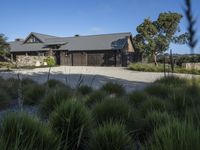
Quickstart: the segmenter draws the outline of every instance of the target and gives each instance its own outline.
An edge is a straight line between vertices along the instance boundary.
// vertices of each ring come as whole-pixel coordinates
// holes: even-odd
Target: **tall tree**
[[[164,52],[168,49],[171,42],[173,42],[181,44],[181,39],[183,44],[187,38],[185,38],[187,34],[184,34],[179,37],[180,36],[175,36],[176,31],[180,31],[178,26],[182,17],[182,15],[177,13],[167,12],[169,13],[161,13],[156,21],[153,21],[149,18],[145,19],[143,23],[138,26],[137,29],[138,34],[133,38],[133,41],[135,49],[145,55],[151,55],[153,59],[153,61],[157,66],[157,55]]]
[[[6,57],[5,56],[8,54],[9,50],[9,44],[5,41],[7,41],[7,39],[4,34],[0,34],[0,56]]]

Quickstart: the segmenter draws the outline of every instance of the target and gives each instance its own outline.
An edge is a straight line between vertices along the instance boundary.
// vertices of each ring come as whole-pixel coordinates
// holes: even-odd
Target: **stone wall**
[[[17,64],[20,66],[40,66],[44,64],[44,59],[47,57],[43,56],[30,56],[18,55],[17,57],[16,55]]]
[[[183,63],[182,66],[187,69],[195,69],[200,70],[200,63]]]

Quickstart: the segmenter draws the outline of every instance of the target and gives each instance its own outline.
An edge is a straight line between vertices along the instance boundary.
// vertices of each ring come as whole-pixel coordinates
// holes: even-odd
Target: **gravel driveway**
[[[111,81],[112,82],[116,82],[121,84],[125,87],[128,92],[135,90],[139,90],[143,88],[157,79],[158,79],[164,76],[163,73],[138,72],[136,71],[127,70],[126,68],[118,67],[96,67],[76,66],[62,66],[58,67],[55,67],[51,68],[50,79],[56,79],[68,84],[73,87],[75,87],[79,82],[81,79],[81,83],[84,84],[89,85],[96,89],[100,87],[107,82]],[[20,69],[19,71],[15,70],[8,72],[0,72],[0,76],[4,78],[9,78],[13,77],[16,78],[18,72],[20,73],[20,77],[23,78],[30,78],[40,83],[43,83],[47,81],[48,71],[49,73],[49,68],[39,68],[35,69]],[[191,76],[193,75],[179,74],[177,75],[179,76],[189,78],[193,77]]]

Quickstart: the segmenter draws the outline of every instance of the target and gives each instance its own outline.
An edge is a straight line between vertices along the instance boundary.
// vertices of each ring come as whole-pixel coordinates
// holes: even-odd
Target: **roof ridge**
[[[46,34],[35,32],[31,32],[31,34],[37,34],[45,36],[57,37],[57,36]]]
[[[111,35],[124,34],[128,34],[132,35],[132,33],[130,32],[122,32],[118,33],[112,33],[104,34],[90,35],[85,35],[81,36],[83,35],[78,36],[74,36],[62,37],[48,38],[46,39],[53,39],[51,40],[58,38],[73,38],[86,37],[99,36]]]
[[[117,33],[109,33],[103,34],[89,35],[84,35],[83,36],[81,35],[76,37],[81,37],[94,36],[99,36],[110,35],[123,34],[131,34],[131,32],[121,32]],[[75,37],[76,38],[75,36],[71,36],[71,37]]]

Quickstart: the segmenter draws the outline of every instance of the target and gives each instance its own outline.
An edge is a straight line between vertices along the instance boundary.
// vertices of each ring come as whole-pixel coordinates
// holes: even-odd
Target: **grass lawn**
[[[164,72],[164,64],[158,64],[158,66],[156,66],[152,63],[133,63],[129,65],[128,68],[128,69],[136,71],[152,72]],[[175,66],[174,69],[174,73],[178,73],[193,74],[200,75],[200,70],[184,69],[186,68],[180,67]],[[171,72],[171,68],[170,65],[167,64],[165,68],[166,68],[166,72]]]

